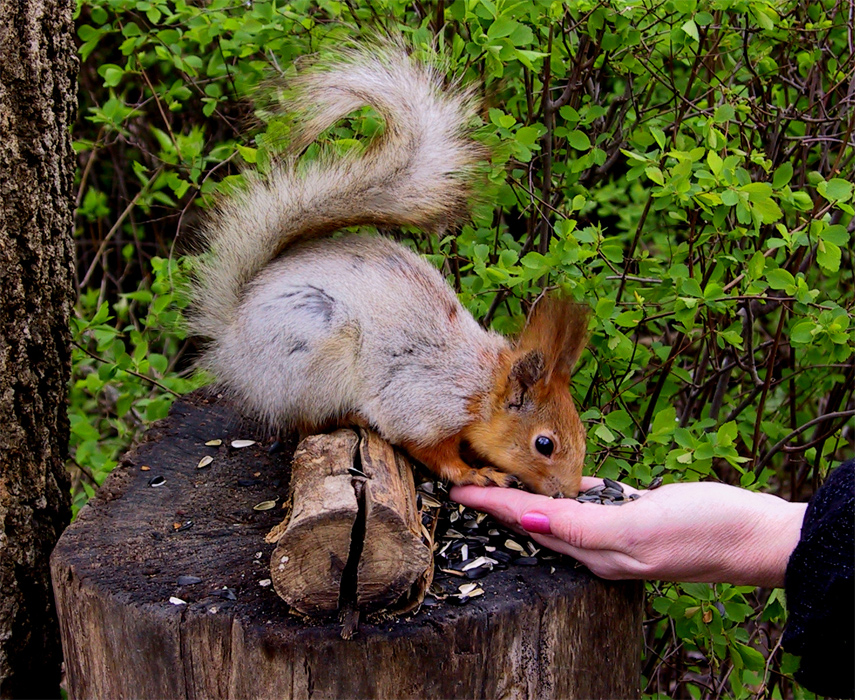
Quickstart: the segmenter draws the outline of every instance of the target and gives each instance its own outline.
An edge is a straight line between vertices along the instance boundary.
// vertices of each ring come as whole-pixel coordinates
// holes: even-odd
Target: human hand
[[[488,513],[512,527],[524,529],[541,545],[573,557],[584,564],[595,574],[606,579],[640,578],[689,582],[724,582],[771,587],[782,587],[788,558],[798,542],[806,504],[788,502],[775,496],[711,482],[667,484],[655,490],[639,491],[624,485],[627,494],[637,493],[642,497],[619,506],[606,506],[594,503],[581,503],[571,499],[555,499],[514,489],[468,486],[454,487],[450,494],[455,501]],[[581,487],[584,491],[603,482],[599,479],[584,477]]]

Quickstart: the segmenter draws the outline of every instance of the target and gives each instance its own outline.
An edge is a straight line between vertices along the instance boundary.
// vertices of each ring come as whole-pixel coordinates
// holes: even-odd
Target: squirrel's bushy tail
[[[316,64],[299,74],[291,84],[292,96],[285,108],[296,116],[290,149],[296,155],[336,121],[368,104],[385,119],[385,132],[361,153],[338,157],[327,155],[315,162],[297,165],[294,154],[275,167],[269,175],[247,174],[248,186],[225,199],[202,233],[209,252],[200,258],[197,279],[191,292],[194,310],[189,320],[192,332],[216,339],[224,327],[233,321],[243,288],[272,259],[290,244],[330,234],[342,228],[358,225],[409,226],[435,231],[458,224],[466,217],[474,170],[486,153],[471,137],[471,125],[478,104],[472,89],[443,86],[443,76],[433,67],[409,55],[401,45],[388,45],[340,52],[333,60]]]

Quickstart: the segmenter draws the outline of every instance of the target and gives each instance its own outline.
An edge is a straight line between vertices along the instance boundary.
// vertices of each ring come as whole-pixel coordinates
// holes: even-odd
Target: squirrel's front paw
[[[478,469],[472,469],[465,475],[463,480],[456,482],[460,485],[467,484],[472,484],[480,486],[487,486],[493,484],[503,487],[509,487],[519,482],[517,478],[513,476],[489,467]]]

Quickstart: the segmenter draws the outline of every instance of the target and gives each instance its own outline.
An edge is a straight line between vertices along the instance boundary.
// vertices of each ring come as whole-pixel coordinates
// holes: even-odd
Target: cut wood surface
[[[151,429],[145,441],[128,454],[62,538],[51,559],[70,698],[618,698],[639,696],[642,586],[636,582],[603,582],[564,557],[543,566],[511,566],[477,581],[486,593],[460,607],[445,602],[408,616],[362,620],[355,638],[343,641],[338,620],[310,621],[293,613],[271,586],[269,564],[274,547],[264,537],[282,518],[293,445],[273,456],[257,426],[243,419],[227,403],[196,394],[175,403],[171,416]],[[259,443],[236,450],[228,443],[239,438],[258,438]],[[277,500],[276,508],[254,511],[257,504]],[[201,458],[210,455],[214,461],[198,469]],[[221,446],[204,445],[216,437],[224,440]]]

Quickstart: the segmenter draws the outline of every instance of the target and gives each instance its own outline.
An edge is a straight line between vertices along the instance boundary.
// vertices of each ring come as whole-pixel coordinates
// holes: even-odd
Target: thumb
[[[548,536],[560,540],[576,550],[590,550],[613,549],[619,540],[619,534],[623,530],[627,515],[624,508],[608,507],[593,503],[581,503],[567,499],[545,499],[544,501],[521,508],[518,512],[518,521],[521,527],[533,535]]]

